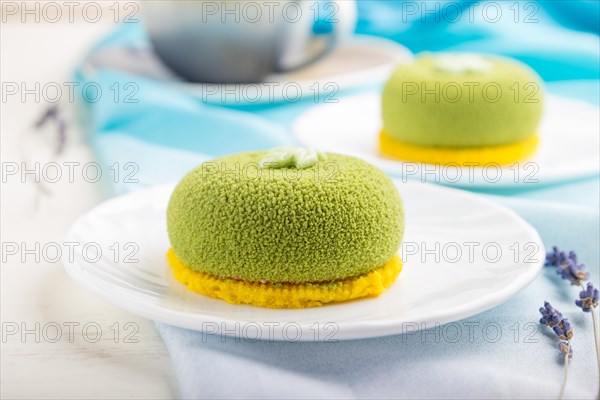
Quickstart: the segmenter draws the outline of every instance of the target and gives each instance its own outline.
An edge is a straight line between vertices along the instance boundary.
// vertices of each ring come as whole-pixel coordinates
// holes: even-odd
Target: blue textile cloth
[[[506,303],[454,325],[463,331],[459,341],[449,341],[442,328],[384,338],[335,343],[253,343],[236,341],[157,324],[171,356],[183,398],[508,398],[556,398],[563,373],[555,338],[537,324],[539,306],[547,299],[569,316],[576,330],[575,355],[566,398],[593,398],[597,392],[598,378],[594,357],[591,320],[573,305],[578,291],[560,280],[547,268],[533,284]],[[416,51],[460,50],[496,53],[514,57],[532,66],[547,81],[547,91],[599,104],[600,52],[599,32],[600,1],[489,2],[447,1],[426,2],[377,0],[360,0],[357,33],[388,37]],[[102,68],[91,71],[81,67],[75,74],[82,84],[94,82],[106,89],[117,81],[124,91],[126,82],[138,83],[137,104],[111,100],[109,95],[87,105],[91,118],[91,142],[102,165],[137,163],[137,185],[120,181],[111,186],[115,194],[181,178],[185,172],[206,159],[222,154],[294,143],[288,129],[293,118],[313,104],[304,102],[243,108],[210,106],[164,84],[116,70]],[[537,228],[547,248],[554,243],[565,249],[576,249],[581,259],[586,262],[594,283],[599,283],[599,182],[598,177],[551,187],[482,191],[497,201],[512,208]],[[139,45],[147,40],[140,25],[124,26],[94,47],[89,57],[102,50]],[[484,338],[484,327],[495,323],[503,332],[497,342]],[[472,341],[467,333],[468,326],[476,326]]]

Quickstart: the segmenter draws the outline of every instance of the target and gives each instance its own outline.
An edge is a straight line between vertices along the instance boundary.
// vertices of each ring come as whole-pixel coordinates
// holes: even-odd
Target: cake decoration
[[[286,168],[290,167],[304,169],[313,166],[319,161],[326,160],[326,156],[322,153],[318,152],[313,149],[301,147],[280,147],[271,150],[263,157],[259,163],[260,168]]]
[[[435,56],[436,68],[441,71],[456,73],[481,72],[487,72],[492,69],[492,65],[482,57],[476,54],[448,53]]]

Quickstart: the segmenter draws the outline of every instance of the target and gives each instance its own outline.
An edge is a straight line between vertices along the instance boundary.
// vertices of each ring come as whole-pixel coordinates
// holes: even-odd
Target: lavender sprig
[[[48,124],[51,123],[56,131],[56,142],[55,153],[53,158],[62,154],[66,146],[67,140],[68,125],[58,105],[56,104],[51,104],[36,118],[31,127],[25,133],[35,133]],[[34,183],[36,189],[34,201],[35,203],[35,208],[37,209],[41,195],[48,196],[52,194],[46,185],[41,180],[35,180]],[[26,164],[28,163],[28,152],[25,145],[25,135],[21,135],[19,144],[23,159],[24,159]]]
[[[542,316],[540,320],[540,323],[551,328],[560,341],[558,345],[559,350],[565,355],[564,360],[564,377],[559,398],[562,400],[567,383],[569,361],[573,356],[573,350],[570,342],[573,337],[574,332],[567,318],[563,317],[562,313],[552,306],[549,302],[545,301],[543,306],[539,310]]]
[[[591,313],[594,332],[594,336],[598,368],[600,374],[600,336],[598,332],[598,323],[595,309],[597,309],[599,305],[599,293],[598,289],[594,287],[592,283],[588,282],[586,288],[581,283],[582,290],[579,294],[579,300],[574,301],[576,305],[581,308],[583,312],[587,312]],[[599,388],[598,398],[600,398],[600,386]]]
[[[545,301],[544,306],[539,309],[539,311],[542,315],[542,318],[540,319],[540,323],[551,328],[554,332],[558,338],[564,341],[570,341],[573,337],[574,332],[567,318],[563,317],[562,313],[551,305],[549,302]]]
[[[599,304],[599,292],[590,281],[584,286],[583,281],[588,279],[589,275],[585,269],[585,265],[578,263],[577,255],[573,250],[568,253],[561,251],[555,245],[550,252],[546,254],[545,266],[552,266],[557,268],[557,272],[562,279],[569,280],[571,284],[580,286],[582,289],[579,294],[579,299],[575,301],[576,305],[581,308],[583,312],[591,313],[592,319],[597,360],[599,374],[600,372],[600,336],[598,333],[598,326],[596,314],[596,310]],[[545,313],[540,309],[543,318],[539,321],[552,328],[557,336],[564,340],[559,344],[559,348],[565,355],[565,361],[572,357],[572,349],[570,346],[570,339],[573,333],[569,323],[556,320],[561,319],[562,315],[552,308],[548,309],[545,302]],[[600,386],[599,388],[598,399],[600,399]],[[565,370],[565,383],[567,373]]]
[[[37,120],[34,124],[34,128],[39,129],[45,125],[49,121],[53,121],[56,127],[57,136],[57,140],[56,155],[60,155],[63,151],[66,143],[67,125],[65,120],[61,114],[60,110],[56,104],[55,104],[48,107],[44,112]]]
[[[554,246],[552,252],[547,253],[545,265],[548,266],[553,266],[557,268],[557,272],[561,277],[562,279],[569,280],[572,285],[582,285],[583,281],[588,279],[588,274],[585,269],[585,264],[578,264],[577,256],[574,251],[570,251],[568,254],[559,250],[556,246]]]

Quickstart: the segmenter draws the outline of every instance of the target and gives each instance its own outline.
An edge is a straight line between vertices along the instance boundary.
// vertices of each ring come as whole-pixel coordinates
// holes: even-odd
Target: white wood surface
[[[35,261],[31,254],[23,263],[19,254],[10,256],[3,250],[1,272],[1,316],[2,324],[0,397],[4,399],[21,398],[141,398],[148,399],[177,397],[177,392],[170,360],[152,322],[135,316],[103,302],[76,285],[66,274],[60,262]],[[91,44],[115,26],[109,17],[95,23],[78,20],[72,23],[62,20],[57,23],[22,21],[13,17],[0,25],[1,82],[25,83],[30,87],[38,83],[73,81],[69,74]],[[99,183],[89,183],[77,178],[71,183],[64,179],[47,187],[52,194],[39,197],[36,207],[36,186],[31,181],[23,183],[19,178],[7,177],[2,183],[1,200],[1,240],[4,246],[12,242],[32,248],[37,241],[42,246],[50,242],[62,243],[68,227],[80,215],[101,201],[106,193]],[[1,158],[4,166],[11,162],[22,163],[24,155],[43,163],[51,160],[52,136],[51,130],[32,135],[26,131],[44,107],[30,96],[24,103],[18,96],[9,96],[1,103],[0,118]],[[73,118],[68,117],[69,129],[66,151],[54,161],[60,163],[67,161],[85,163],[94,159]],[[139,329],[127,344],[124,337],[137,327]],[[95,342],[95,326],[102,329],[101,339]],[[72,114],[72,104],[62,102],[62,106]],[[58,325],[61,330],[62,337],[54,343]],[[121,332],[115,341],[116,322]],[[84,324],[90,324],[86,335],[82,330]],[[20,332],[10,334],[15,325]],[[33,331],[23,336],[23,328]],[[73,335],[69,332],[69,324],[74,326]]]

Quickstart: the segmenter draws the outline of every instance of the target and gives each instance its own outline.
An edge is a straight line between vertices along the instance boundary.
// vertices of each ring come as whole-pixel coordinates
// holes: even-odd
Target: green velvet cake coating
[[[430,147],[467,148],[509,144],[525,140],[535,134],[542,115],[542,86],[539,76],[527,66],[517,61],[499,57],[456,53],[446,53],[446,55],[425,55],[418,57],[412,64],[399,66],[384,87],[382,102],[383,130],[391,137],[409,144]]]
[[[173,192],[167,210],[167,227],[172,248],[180,260],[192,269],[223,278],[238,278],[252,282],[291,283],[324,282],[355,276],[377,269],[390,260],[398,251],[404,231],[404,213],[401,199],[393,183],[382,171],[359,159],[328,153],[323,160],[307,168],[260,168],[260,163],[267,153],[263,151],[226,156],[203,164],[186,175]]]

